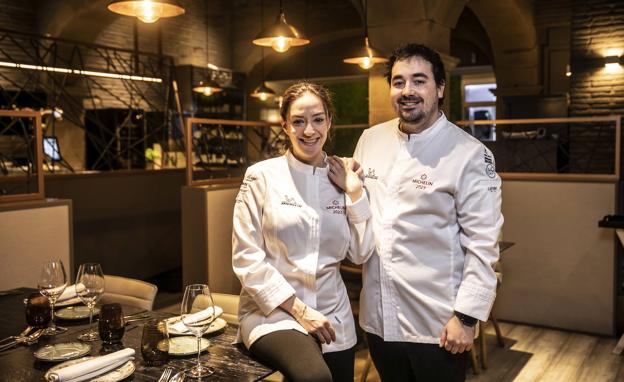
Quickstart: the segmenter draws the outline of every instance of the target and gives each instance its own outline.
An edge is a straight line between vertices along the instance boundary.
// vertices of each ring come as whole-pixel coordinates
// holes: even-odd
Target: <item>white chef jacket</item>
[[[495,298],[496,280],[493,265],[499,258],[497,239],[503,223],[501,211],[501,180],[496,173],[493,155],[482,143],[451,123],[442,115],[432,126],[418,134],[407,135],[399,130],[399,119],[394,119],[363,131],[353,156],[362,166],[373,215],[373,227],[376,243],[375,253],[363,267],[363,287],[360,303],[360,324],[363,329],[390,341],[438,343],[444,326],[456,311],[486,322]]]
[[[299,161],[289,151],[283,156],[263,161],[248,168],[235,203],[233,225],[233,268],[242,285],[239,308],[239,337],[248,348],[259,338],[274,331],[292,329],[308,333],[291,315],[277,307],[294,294],[306,304],[322,313],[331,323],[336,333],[336,341],[322,347],[323,353],[348,349],[356,344],[355,326],[346,289],[339,271],[339,264],[347,255],[354,263],[362,263],[370,257],[374,248],[370,207],[365,192],[359,200],[353,202],[329,181],[327,163],[324,168],[315,167]]]

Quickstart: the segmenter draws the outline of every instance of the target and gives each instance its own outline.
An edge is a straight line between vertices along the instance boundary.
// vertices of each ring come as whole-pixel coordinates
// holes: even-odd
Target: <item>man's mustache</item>
[[[423,100],[421,97],[415,96],[403,96],[398,99],[398,102],[423,102]]]

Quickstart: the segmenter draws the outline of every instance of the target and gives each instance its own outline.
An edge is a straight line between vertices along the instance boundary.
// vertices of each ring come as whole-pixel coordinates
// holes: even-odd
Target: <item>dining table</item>
[[[203,378],[202,381],[257,381],[271,375],[274,371],[253,358],[242,344],[236,344],[237,327],[229,323],[226,327],[216,332],[204,335],[209,341],[208,349],[201,354],[202,363],[214,369],[214,374]],[[68,328],[66,332],[53,336],[41,337],[36,344],[29,345],[21,344],[0,353],[0,381],[18,382],[23,381],[43,381],[45,372],[58,363],[44,362],[36,359],[33,354],[38,348],[50,344],[78,341],[77,337],[90,329],[88,318],[76,321],[61,320],[57,317],[56,324]],[[90,356],[103,355],[124,348],[132,348],[136,352],[134,358],[135,372],[123,381],[158,381],[166,366],[178,370],[188,369],[197,364],[197,353],[181,356],[170,356],[168,362],[162,366],[147,366],[141,356],[141,340],[143,326],[147,319],[142,321],[135,321],[126,325],[121,343],[109,345],[103,343],[99,340],[91,342]],[[0,339],[19,334],[26,326],[24,299],[37,290],[30,288],[19,288],[0,292]],[[140,316],[158,319],[166,319],[175,315],[154,311],[146,311]],[[134,307],[122,305],[124,315],[137,314],[141,309]],[[97,325],[95,316],[93,325]],[[186,378],[186,382],[193,379]]]

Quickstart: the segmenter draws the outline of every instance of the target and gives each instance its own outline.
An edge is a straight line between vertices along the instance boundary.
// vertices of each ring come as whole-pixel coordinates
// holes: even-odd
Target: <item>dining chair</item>
[[[105,283],[105,289],[101,299],[101,303],[119,303],[123,305],[133,306],[141,309],[152,310],[156,294],[158,289],[157,286],[147,282],[135,279],[118,276],[108,275],[104,275]]]

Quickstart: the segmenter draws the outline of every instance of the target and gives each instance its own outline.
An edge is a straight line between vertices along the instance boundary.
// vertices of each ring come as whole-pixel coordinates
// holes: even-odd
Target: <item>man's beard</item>
[[[403,111],[399,111],[399,117],[401,121],[401,122],[415,124],[419,123],[425,119],[426,115],[424,111],[422,110],[414,110],[409,112]]]
[[[411,96],[413,97],[401,97],[397,102],[397,108],[399,116],[401,122],[415,124],[419,123],[425,119],[426,115],[425,111],[422,107],[424,106],[424,100],[420,97]],[[401,102],[419,102],[421,109],[415,108],[410,111],[405,111],[401,109]]]

